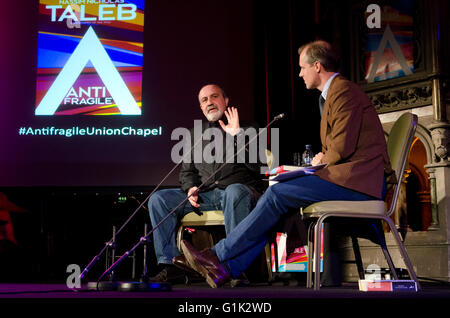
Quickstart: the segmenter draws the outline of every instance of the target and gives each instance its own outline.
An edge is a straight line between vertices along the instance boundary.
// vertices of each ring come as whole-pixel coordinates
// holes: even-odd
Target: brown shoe
[[[190,267],[199,273],[205,278],[207,283],[213,288],[216,288],[221,286],[230,280],[230,276],[220,263],[217,257],[212,253],[210,249],[199,252],[190,244],[186,241],[184,239],[181,243],[181,247],[183,252]]]
[[[197,274],[197,273],[195,270],[191,268],[186,259],[184,255],[180,255],[175,257],[172,259],[173,266],[174,265],[180,269],[184,270],[184,271]]]

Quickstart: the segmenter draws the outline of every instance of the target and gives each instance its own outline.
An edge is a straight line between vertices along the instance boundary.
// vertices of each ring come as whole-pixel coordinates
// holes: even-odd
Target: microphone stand
[[[130,216],[118,230],[113,232],[113,237],[109,240],[101,250],[90,262],[80,274],[79,278],[80,282],[84,277],[90,270],[100,259],[100,258],[109,246],[115,245],[116,236],[121,232],[148,200],[161,186],[164,182],[178,167],[182,163],[186,157],[192,153],[192,151],[203,138],[203,133],[200,137],[191,148],[190,150],[166,175],[153,190]],[[88,284],[88,288],[99,290],[99,289],[106,290],[110,290],[115,288],[114,277],[112,277],[113,281],[109,284],[105,282],[100,286],[98,281],[92,284],[92,283]],[[149,235],[145,235],[146,240]]]
[[[99,282],[119,265],[132,253],[143,243],[147,242],[150,235],[167,219],[182,205],[193,195],[198,193],[199,190],[213,177],[220,171],[222,170],[228,161],[227,160],[197,188],[199,189],[189,195],[174,208],[156,225],[144,236],[140,238],[140,239],[130,250],[126,252],[115,262],[98,278],[97,282]],[[272,124],[276,121],[285,117],[284,113],[276,116],[263,128],[257,135],[252,138],[240,149],[233,155],[233,159],[235,157],[261,134],[265,130]],[[149,283],[141,283],[140,290],[146,290],[155,288],[155,287],[164,289],[165,290],[170,290],[169,286],[160,284],[170,284],[168,283],[159,283],[155,284]]]

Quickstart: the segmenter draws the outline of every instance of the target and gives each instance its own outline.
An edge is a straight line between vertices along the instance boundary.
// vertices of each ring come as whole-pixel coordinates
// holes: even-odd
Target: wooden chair
[[[210,211],[200,211],[203,213],[200,215],[194,212],[191,212],[187,214],[181,219],[177,234],[177,246],[181,252],[181,242],[183,238],[184,231],[186,227],[211,226],[218,226],[216,225],[224,226],[224,216],[221,210],[214,210]],[[270,282],[272,279],[271,256],[268,243],[265,248],[265,258],[267,266],[268,274],[268,278]],[[211,237],[211,244],[214,244],[216,242],[213,242]]]

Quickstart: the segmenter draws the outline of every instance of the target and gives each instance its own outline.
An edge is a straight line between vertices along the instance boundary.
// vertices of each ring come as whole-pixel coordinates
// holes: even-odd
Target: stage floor
[[[342,310],[360,304],[367,308],[373,306],[388,305],[389,309],[403,313],[408,312],[415,313],[426,306],[431,306],[435,309],[447,307],[450,300],[450,289],[448,284],[422,283],[421,290],[417,292],[362,292],[358,290],[357,284],[346,284],[341,287],[326,287],[317,292],[302,286],[293,286],[261,284],[254,284],[244,287],[237,287],[225,286],[221,288],[213,289],[204,283],[194,283],[190,285],[172,285],[170,291],[98,291],[89,289],[87,285],[83,285],[80,289],[71,290],[64,284],[55,283],[29,284],[0,283],[0,305],[3,309],[11,304],[11,308],[27,310],[41,310],[49,306],[62,305],[74,312],[85,310],[85,306],[100,305],[96,307],[114,314],[116,310],[125,308],[163,310],[169,314],[188,313],[197,313],[203,316],[250,312],[266,313],[266,316],[285,314],[289,311],[302,312],[315,308],[321,311],[328,310]]]
[[[417,299],[428,298],[450,298],[450,285],[421,283],[421,289],[417,292],[360,292],[356,283],[347,283],[340,287],[323,287],[318,292],[303,286],[291,286],[262,284],[253,284],[243,287],[232,287],[228,285],[215,289],[211,288],[205,283],[194,283],[190,285],[179,284],[171,286],[171,290],[150,289],[145,291],[95,290],[84,284],[79,288],[69,289],[65,284],[55,283],[34,283],[30,284],[22,283],[0,283],[0,298],[118,298],[190,298],[194,299],[209,298],[271,298],[275,299],[294,298],[359,298],[363,299],[378,298],[413,298]]]

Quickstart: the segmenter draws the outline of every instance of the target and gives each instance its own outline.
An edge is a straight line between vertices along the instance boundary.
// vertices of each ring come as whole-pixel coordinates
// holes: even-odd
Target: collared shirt
[[[327,93],[332,81],[339,73],[334,73],[328,80],[325,85],[319,98],[319,103],[320,115],[322,116],[324,104],[327,96]]]
[[[327,96],[327,95],[329,87],[330,87],[331,83],[335,76],[336,77],[340,73],[334,73],[328,80],[325,85],[321,94],[321,95],[324,99],[325,101]]]

